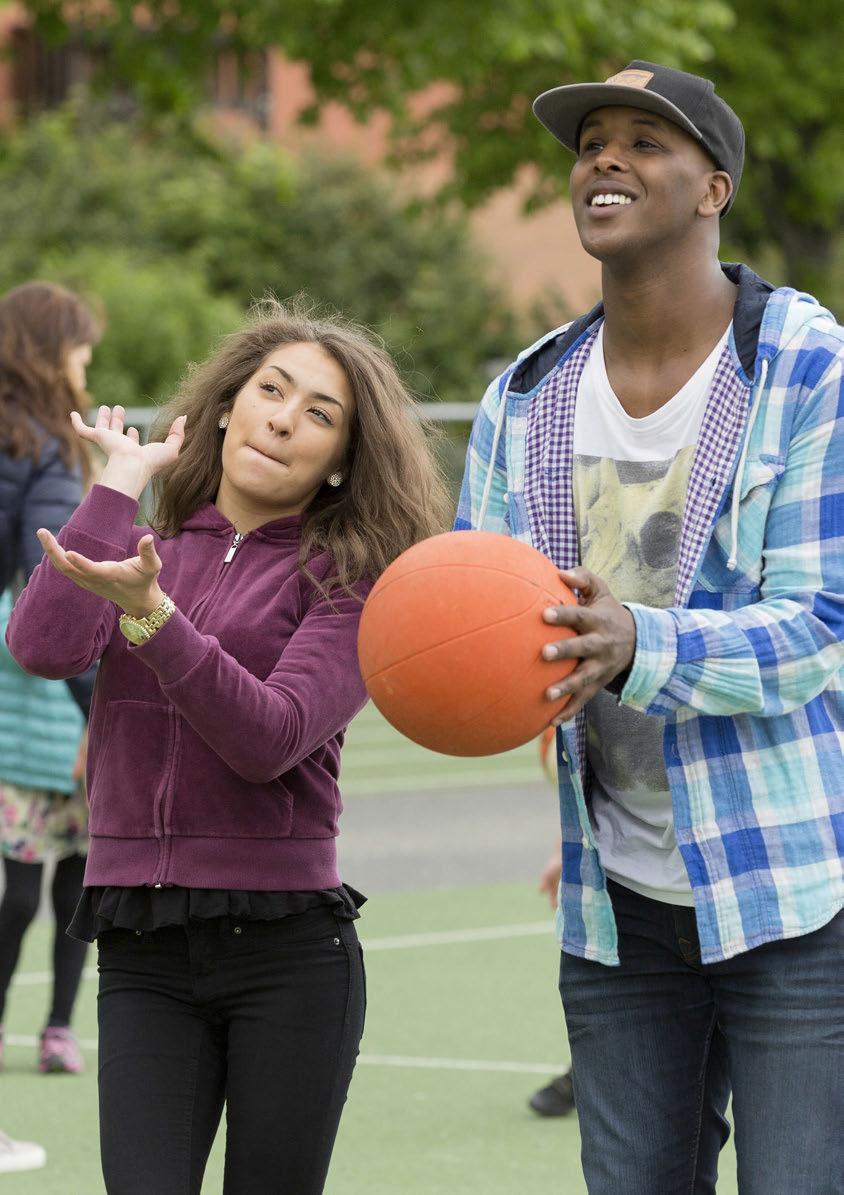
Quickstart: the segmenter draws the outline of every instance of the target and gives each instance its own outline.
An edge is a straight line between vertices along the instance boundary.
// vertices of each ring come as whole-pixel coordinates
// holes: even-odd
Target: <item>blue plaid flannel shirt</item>
[[[844,330],[812,298],[784,287],[771,293],[763,311],[752,377],[741,364],[733,332],[716,371],[692,466],[682,532],[674,606],[664,610],[627,602],[637,626],[635,658],[620,701],[665,720],[664,756],[672,794],[676,836],[693,890],[703,962],[718,962],[769,941],[805,934],[826,924],[844,904],[841,858],[844,833]],[[578,543],[571,485],[574,413],[578,381],[599,324],[594,321],[526,394],[507,390],[514,366],[489,385],[473,427],[455,528],[486,529],[508,534],[536,547],[564,569],[578,564]],[[618,964],[617,930],[588,813],[590,777],[585,751],[585,716],[557,732],[563,866],[557,924],[560,944],[569,953],[610,965]],[[520,362],[565,331],[557,329],[521,355]]]

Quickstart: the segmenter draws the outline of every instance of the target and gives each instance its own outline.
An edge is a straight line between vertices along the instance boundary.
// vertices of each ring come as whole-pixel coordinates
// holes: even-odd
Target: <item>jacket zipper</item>
[[[152,878],[153,886],[158,888],[162,886],[167,864],[168,846],[165,825],[165,808],[169,790],[174,774],[176,755],[176,709],[171,705],[168,710],[168,745],[170,756],[165,780],[160,787],[155,799],[154,810],[154,824],[156,836],[159,845],[158,852],[158,861]]]
[[[206,594],[187,611],[186,615],[196,628],[200,629],[197,622],[197,615],[210,601],[220,586],[227,570],[225,566],[232,561],[237,550],[247,537],[247,534],[236,532],[227,550],[215,580]]]
[[[153,878],[154,887],[159,888],[164,885],[169,867],[170,845],[171,836],[167,829],[167,820],[172,810],[173,790],[179,741],[178,725],[179,717],[173,706],[170,710],[170,739],[172,746],[172,755],[166,781],[156,800],[155,819],[156,835],[159,841],[159,860]],[[225,568],[221,567],[215,582],[205,596],[189,611],[188,616],[194,622],[196,614],[209,600],[219,586],[225,573]],[[243,533],[236,532],[223,560],[223,566],[231,562],[238,548],[246,537]]]
[[[227,564],[231,562],[238,548],[245,537],[242,533],[236,532],[232,542],[224,558],[223,563]]]

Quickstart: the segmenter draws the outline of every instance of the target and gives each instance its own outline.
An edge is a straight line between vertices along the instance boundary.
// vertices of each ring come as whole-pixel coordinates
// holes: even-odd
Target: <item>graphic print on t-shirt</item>
[[[671,461],[616,460],[576,453],[574,461],[575,500],[578,517],[582,563],[609,583],[614,594],[624,593],[626,600],[639,600],[663,607],[671,604],[675,588],[682,517],[694,445],[680,449]],[[631,598],[633,592],[647,592],[648,598]]]

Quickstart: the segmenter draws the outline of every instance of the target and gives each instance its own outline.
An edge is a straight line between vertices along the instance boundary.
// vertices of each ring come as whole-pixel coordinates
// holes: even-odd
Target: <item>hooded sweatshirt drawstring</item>
[[[478,529],[483,530],[486,514],[490,499],[499,443],[506,413],[506,385],[498,407],[495,430],[479,513],[478,524]]]
[[[753,402],[749,415],[746,433],[736,472],[731,505],[730,532],[731,541],[730,552],[726,565],[728,570],[735,571],[737,564],[738,532],[739,514],[741,491],[751,436],[759,409],[768,371],[768,358],[761,358],[759,381],[755,388],[757,397]]]

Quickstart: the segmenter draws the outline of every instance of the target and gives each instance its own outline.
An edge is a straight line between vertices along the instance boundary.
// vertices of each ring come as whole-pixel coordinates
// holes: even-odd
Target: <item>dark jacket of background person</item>
[[[55,534],[70,518],[82,498],[82,483],[80,469],[66,466],[62,459],[56,439],[45,434],[43,447],[37,461],[30,457],[14,458],[0,448],[0,591],[27,581],[41,558],[42,550],[34,532],[43,526]],[[88,716],[97,669],[92,668],[81,675],[68,680],[68,687],[83,713]]]
[[[362,600],[335,589],[329,601],[298,570],[300,516],[273,520],[236,541],[234,526],[210,503],[204,503],[172,538],[155,538],[162,563],[161,584],[178,608],[146,644],[132,648],[119,630],[116,605],[72,583],[46,561],[39,565],[12,613],[6,638],[21,667],[45,677],[64,678],[102,659],[89,727],[88,780],[90,843],[85,882],[91,886],[168,885],[261,890],[319,890],[339,886],[335,842],[341,806],[338,785],[340,750],[346,726],[366,702],[355,649]],[[138,502],[106,486],[96,485],[58,537],[62,546],[96,560],[121,560],[135,554],[145,529],[134,525]],[[333,565],[327,552],[308,562],[313,576],[324,581]]]

